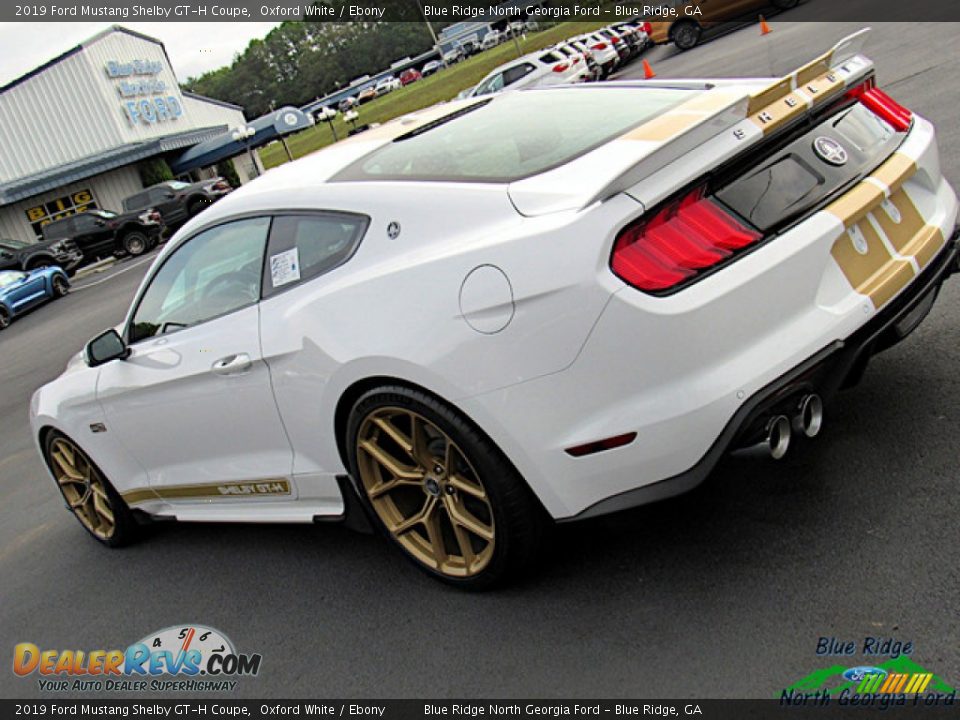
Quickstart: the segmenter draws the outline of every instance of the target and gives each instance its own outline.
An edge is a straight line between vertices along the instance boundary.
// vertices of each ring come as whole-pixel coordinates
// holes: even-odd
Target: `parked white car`
[[[36,391],[29,406],[33,438],[68,508],[95,539],[114,547],[134,539],[140,518],[235,522],[370,521],[424,572],[460,587],[485,588],[531,565],[547,522],[586,518],[666,497],[696,487],[728,450],[760,443],[773,458],[783,456],[797,436],[817,436],[840,387],[859,378],[870,355],[904,338],[925,318],[945,278],[957,270],[957,197],[941,173],[933,126],[880,91],[858,33],[785,78],[604,83],[546,88],[433,106],[277,168],[223,198],[178,230],[148,271],[122,324],[94,338],[60,377]]]
[[[473,90],[473,97],[498,93],[507,89],[514,90],[525,88],[559,85],[581,82],[584,65],[577,65],[557,50],[550,48],[526,55],[496,68],[481,80]]]
[[[378,96],[386,94],[401,87],[401,83],[399,79],[393,76],[389,76],[383,78],[376,83],[375,90]]]
[[[608,38],[598,33],[587,33],[570,39],[585,45],[591,53],[596,64],[600,69],[601,77],[605,78],[616,69],[620,62],[619,54]]]
[[[503,41],[503,33],[496,30],[489,30],[484,36],[481,45],[481,50],[487,50],[495,47]]]

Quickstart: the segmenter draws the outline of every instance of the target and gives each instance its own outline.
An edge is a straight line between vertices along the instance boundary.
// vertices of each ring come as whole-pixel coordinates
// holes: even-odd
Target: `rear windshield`
[[[509,182],[540,173],[563,164],[607,142],[691,97],[690,90],[651,88],[636,89],[591,87],[578,89],[557,89],[510,92],[461,112],[446,122],[441,121],[397,139],[355,162],[333,177],[331,181],[393,180]]]

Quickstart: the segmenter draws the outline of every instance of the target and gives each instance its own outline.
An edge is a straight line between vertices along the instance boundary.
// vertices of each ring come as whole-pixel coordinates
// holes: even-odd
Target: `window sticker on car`
[[[271,256],[270,260],[271,278],[273,287],[275,288],[300,280],[300,271],[299,252],[297,247],[291,249]]]

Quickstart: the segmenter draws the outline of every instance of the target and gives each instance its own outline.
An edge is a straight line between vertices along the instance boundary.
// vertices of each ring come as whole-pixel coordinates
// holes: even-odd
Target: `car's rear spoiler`
[[[841,94],[873,72],[873,62],[859,54],[870,28],[865,28],[839,41],[827,52],[780,78],[736,80],[665,80],[623,84],[632,87],[673,87],[691,90],[691,98],[582,157],[555,170],[510,184],[510,196],[518,211],[525,215],[537,215],[558,210],[582,208],[626,191],[640,199],[631,189],[671,165],[671,178],[696,173],[726,160]],[[709,142],[709,150],[692,152]]]

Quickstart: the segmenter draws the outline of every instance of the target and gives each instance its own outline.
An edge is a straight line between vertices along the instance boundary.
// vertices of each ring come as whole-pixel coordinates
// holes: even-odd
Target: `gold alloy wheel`
[[[364,419],[357,436],[357,459],[361,482],[374,509],[392,536],[412,555],[427,567],[453,577],[469,577],[480,573],[489,563],[494,550],[495,530],[493,513],[484,484],[460,448],[438,427],[418,413],[398,407],[385,407],[374,410]]]
[[[113,535],[116,527],[113,508],[102,477],[83,452],[67,439],[58,436],[50,445],[50,455],[54,476],[69,507],[84,526],[99,538],[108,539]]]

